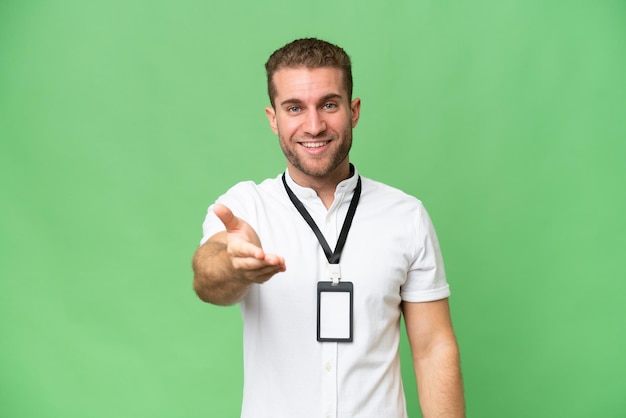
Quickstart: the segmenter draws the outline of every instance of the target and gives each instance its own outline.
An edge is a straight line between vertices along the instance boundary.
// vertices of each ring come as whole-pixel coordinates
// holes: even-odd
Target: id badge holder
[[[318,282],[317,289],[317,304],[318,308],[317,317],[317,340],[320,342],[353,342],[353,284],[350,282],[339,282],[336,284],[332,282]]]

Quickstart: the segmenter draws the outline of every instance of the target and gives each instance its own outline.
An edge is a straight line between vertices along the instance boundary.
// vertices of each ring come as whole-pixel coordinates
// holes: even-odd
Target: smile
[[[330,142],[331,141],[324,141],[322,142],[305,142],[299,143],[303,146],[307,148],[318,148],[322,147]]]

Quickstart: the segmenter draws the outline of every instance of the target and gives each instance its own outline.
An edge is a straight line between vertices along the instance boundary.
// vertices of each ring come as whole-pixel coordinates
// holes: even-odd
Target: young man
[[[451,325],[448,303],[449,290],[435,231],[420,201],[388,186],[360,176],[349,160],[353,129],[360,117],[360,98],[352,99],[352,80],[350,58],[341,48],[317,39],[299,39],[275,51],[266,64],[270,104],[265,113],[287,159],[286,173],[257,185],[247,181],[236,185],[210,207],[203,226],[204,238],[193,259],[195,291],[203,301],[220,305],[240,303],[244,325],[244,390],[242,417],[264,418],[323,417],[406,417],[405,397],[402,386],[399,361],[400,317],[404,314],[419,390],[419,400],[425,417],[464,417],[464,405],[457,344]]]

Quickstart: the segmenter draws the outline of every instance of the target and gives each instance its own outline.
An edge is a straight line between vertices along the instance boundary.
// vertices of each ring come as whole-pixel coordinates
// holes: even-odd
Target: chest
[[[400,305],[400,289],[406,281],[414,250],[410,221],[396,218],[391,223],[383,211],[370,208],[366,210],[357,209],[342,252],[340,266],[342,280],[353,282],[355,309],[382,310]],[[254,222],[265,251],[283,256],[288,269],[263,285],[266,294],[271,291],[273,296],[293,300],[300,294],[314,295],[318,281],[330,281],[327,259],[321,245],[310,227],[296,210],[288,205],[270,209]],[[331,250],[335,249],[347,213],[347,207],[329,212],[311,207],[310,214],[326,240]]]

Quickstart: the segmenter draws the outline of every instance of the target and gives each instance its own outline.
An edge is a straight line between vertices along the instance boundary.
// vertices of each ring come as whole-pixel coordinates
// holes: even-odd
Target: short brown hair
[[[269,58],[265,65],[267,76],[268,93],[271,104],[274,106],[274,98],[276,95],[276,88],[273,82],[273,76],[275,72],[282,68],[295,68],[303,66],[309,68],[334,67],[343,71],[344,86],[348,94],[348,97],[351,101],[353,84],[350,58],[346,52],[341,48],[328,42],[314,38],[304,38],[298,39],[282,47],[274,52]]]

